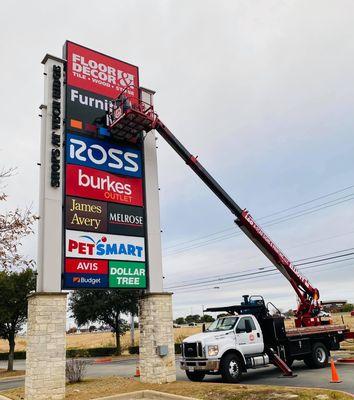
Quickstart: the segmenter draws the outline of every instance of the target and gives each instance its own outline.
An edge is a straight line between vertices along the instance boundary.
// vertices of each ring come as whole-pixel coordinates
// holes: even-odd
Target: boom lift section
[[[141,94],[139,99],[128,97],[123,92],[111,105],[107,115],[107,126],[114,138],[135,141],[141,136],[142,131],[148,132],[154,128],[185,162],[226,206],[236,218],[235,222],[238,226],[287,279],[295,291],[299,300],[298,307],[295,313],[296,318],[295,322],[296,327],[321,325],[321,320],[318,316],[320,309],[318,289],[313,287],[309,282],[294,266],[291,262],[255,221],[247,210],[240,207],[198,161],[173,134],[159,118],[155,112],[151,101],[147,102],[141,100]]]

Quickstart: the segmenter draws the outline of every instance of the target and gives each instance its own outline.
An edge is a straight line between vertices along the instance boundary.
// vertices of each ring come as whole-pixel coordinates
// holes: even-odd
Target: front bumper
[[[220,362],[219,360],[197,359],[192,359],[187,358],[189,359],[182,359],[180,362],[180,368],[183,370],[190,370],[192,369],[196,370],[209,371],[215,371],[219,370]]]

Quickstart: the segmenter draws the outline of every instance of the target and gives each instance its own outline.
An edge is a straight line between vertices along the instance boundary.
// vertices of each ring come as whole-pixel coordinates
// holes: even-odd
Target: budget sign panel
[[[143,196],[142,183],[141,179],[133,178],[126,178],[95,169],[86,167],[67,164],[66,171],[66,191],[67,195],[83,197],[93,199],[132,205],[143,206]]]
[[[141,153],[138,149],[123,146],[105,140],[93,139],[68,133],[67,135],[66,148],[66,162],[70,164],[74,164],[103,170],[111,173],[141,178],[142,174]]]
[[[108,288],[108,275],[99,275],[93,274],[89,275],[85,274],[65,274],[64,281],[65,287],[74,289],[77,288]]]
[[[144,238],[128,236],[105,234],[91,233],[68,230],[66,232],[66,257],[73,258],[82,258],[104,260],[145,261],[145,247]]]

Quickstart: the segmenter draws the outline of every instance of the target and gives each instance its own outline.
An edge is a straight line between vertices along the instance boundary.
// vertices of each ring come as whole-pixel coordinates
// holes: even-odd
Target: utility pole
[[[131,346],[133,347],[135,344],[135,334],[134,319],[134,315],[135,314],[131,313],[130,330],[130,334]]]

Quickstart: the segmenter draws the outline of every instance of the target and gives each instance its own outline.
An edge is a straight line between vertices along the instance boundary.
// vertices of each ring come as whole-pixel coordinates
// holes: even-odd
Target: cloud
[[[140,66],[141,84],[156,90],[155,102],[158,113],[166,124],[242,207],[247,207],[258,218],[354,183],[354,149],[352,112],[354,103],[353,78],[354,43],[351,39],[354,2],[343,0],[340,7],[329,0],[287,2],[276,0],[264,2],[243,0],[214,2],[207,0],[169,0],[117,2],[108,0],[103,8],[93,1],[63,1],[55,9],[42,0],[32,3],[7,3],[0,16],[2,67],[0,163],[5,166],[18,166],[18,173],[8,184],[9,201],[2,208],[24,207],[32,203],[35,211],[38,207],[38,174],[40,121],[38,107],[43,102],[43,85],[41,60],[46,52],[60,56],[63,42],[69,39]],[[158,144],[159,174],[163,241],[165,247],[228,228],[233,229],[233,216],[159,137]],[[349,202],[271,227],[266,230],[291,258],[302,258],[352,246],[353,236],[346,232],[354,231],[353,204]],[[264,265],[269,263],[235,228],[235,237],[164,258],[164,273],[169,283],[217,273],[223,274]],[[212,292],[216,301],[231,300],[248,291],[263,293],[282,305],[291,306],[294,300],[286,281],[280,277],[267,282],[267,288],[249,281],[238,288],[237,296],[232,290]],[[333,270],[326,273],[327,282],[318,280],[330,295],[335,297],[335,289],[350,296],[349,286],[354,284],[353,274],[344,275]],[[175,309],[207,300],[209,295],[201,293],[175,296]],[[24,240],[23,253],[36,257],[36,235]]]

